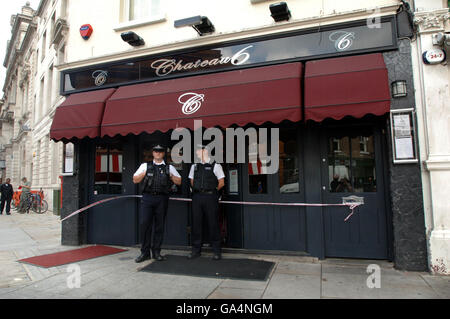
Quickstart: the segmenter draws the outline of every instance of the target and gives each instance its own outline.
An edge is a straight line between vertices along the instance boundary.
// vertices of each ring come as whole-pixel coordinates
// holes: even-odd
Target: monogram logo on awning
[[[196,113],[201,107],[204,100],[205,95],[203,94],[199,94],[191,92],[184,94],[180,96],[178,100],[181,105],[182,103],[182,110],[183,114],[188,115],[190,115]]]
[[[355,38],[355,32],[337,31],[332,33],[329,37],[330,41],[334,41],[336,50],[340,51],[344,51],[351,47]]]
[[[103,70],[97,70],[92,73],[92,76],[95,80],[95,85],[98,86],[102,86],[107,80],[108,72]]]

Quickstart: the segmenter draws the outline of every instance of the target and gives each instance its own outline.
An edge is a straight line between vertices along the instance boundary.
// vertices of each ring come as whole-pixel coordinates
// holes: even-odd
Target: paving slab
[[[421,276],[427,283],[441,298],[446,299],[450,299],[450,276],[440,276],[425,274],[427,275],[421,275]]]
[[[322,265],[320,264],[308,263],[288,261],[281,261],[276,264],[275,273],[278,273],[294,275],[311,275],[320,276],[321,274]]]
[[[246,280],[245,280],[224,279],[220,285],[220,288],[226,288],[247,289],[253,289],[257,290],[264,289],[267,287],[269,281],[268,280],[264,281]]]
[[[370,288],[367,283],[368,275],[336,273],[324,273],[322,279],[322,296],[329,298],[360,299],[392,299],[440,298],[436,293],[422,281],[422,282],[416,278],[404,278],[400,279],[401,285],[398,285],[398,282],[392,282],[388,281],[397,277],[391,276],[381,277],[381,283],[380,288]]]
[[[251,289],[235,288],[223,287],[219,287],[211,293],[208,297],[208,299],[260,299],[264,293],[264,289]]]
[[[321,294],[320,285],[321,287],[320,275],[294,275],[278,273],[275,272],[272,277],[263,295],[264,299],[313,299],[320,298]]]

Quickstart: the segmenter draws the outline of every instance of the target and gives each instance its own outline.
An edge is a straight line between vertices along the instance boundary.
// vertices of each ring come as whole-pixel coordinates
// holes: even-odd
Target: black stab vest
[[[201,164],[199,163],[195,165],[194,173],[193,190],[197,192],[208,191],[215,191],[218,185],[218,180],[214,173],[214,167],[215,163],[214,162],[210,164],[209,163]]]
[[[147,165],[147,170],[146,175],[144,181],[144,186],[143,193],[154,193],[169,194],[170,188],[171,188],[170,169],[169,165],[164,164],[160,165],[155,165],[150,161]]]

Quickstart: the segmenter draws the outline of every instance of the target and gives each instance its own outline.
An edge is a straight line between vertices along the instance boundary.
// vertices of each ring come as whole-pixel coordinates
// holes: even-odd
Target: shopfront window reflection
[[[268,180],[267,169],[268,163],[264,160],[260,159],[256,152],[249,152],[249,161],[248,165],[249,181],[249,194],[267,194],[268,190]],[[260,148],[259,151],[266,151],[266,145],[259,145]]]
[[[287,129],[285,130],[281,129],[280,132],[279,157],[280,158],[279,165],[279,177],[280,193],[299,193],[299,168],[298,151],[297,146],[298,144],[295,138],[296,136],[296,130],[292,129]]]
[[[375,162],[374,141],[373,133],[363,132],[364,135],[331,137],[328,144],[329,181],[329,192],[347,193],[376,192],[376,182],[375,178],[376,174]]]
[[[97,146],[96,150],[95,167],[95,177],[94,192],[96,195],[103,194],[122,194],[122,168],[123,152],[120,145],[105,145],[103,146]]]

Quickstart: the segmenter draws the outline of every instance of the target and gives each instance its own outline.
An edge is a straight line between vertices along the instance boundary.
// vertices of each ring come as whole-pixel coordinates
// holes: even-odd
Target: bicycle
[[[41,190],[37,193],[29,193],[26,199],[25,198],[26,203],[24,211],[19,211],[19,213],[24,214],[25,212],[28,213],[30,209],[34,212],[38,214],[42,214],[48,211],[48,204],[46,200],[43,199],[43,191]]]

